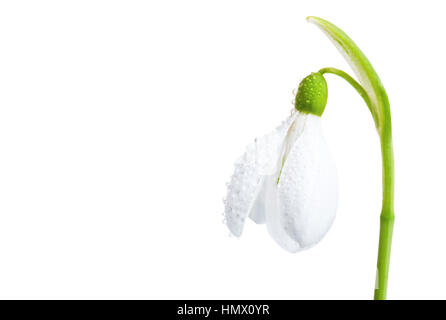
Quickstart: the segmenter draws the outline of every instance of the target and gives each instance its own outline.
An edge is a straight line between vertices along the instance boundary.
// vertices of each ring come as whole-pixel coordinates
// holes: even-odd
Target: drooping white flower
[[[257,139],[247,147],[245,154],[238,160],[229,184],[225,201],[225,216],[227,225],[233,235],[239,237],[242,233],[247,216],[259,224],[265,223],[272,238],[283,248],[292,253],[309,248],[319,242],[328,231],[334,219],[337,206],[337,180],[336,169],[327,145],[323,137],[320,117],[326,104],[326,88],[319,87],[321,80],[326,85],[317,75],[312,74],[301,83],[299,91],[304,93],[297,96],[300,108],[271,133]],[[321,108],[320,94],[325,95],[321,112],[315,110]]]

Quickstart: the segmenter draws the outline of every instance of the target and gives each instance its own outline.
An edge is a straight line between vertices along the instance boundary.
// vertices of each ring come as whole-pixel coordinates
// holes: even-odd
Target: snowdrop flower
[[[295,112],[271,133],[255,140],[236,164],[235,171],[228,186],[227,195],[225,202],[225,217],[231,233],[238,237],[242,234],[246,218],[249,217],[259,224],[265,223],[272,238],[283,248],[291,252],[295,252],[309,248],[319,242],[328,231],[334,219],[337,205],[337,191],[336,170],[321,132],[321,117],[327,101],[327,86],[323,74],[331,74],[341,77],[349,83],[363,99],[371,114],[380,140],[382,160],[382,201],[374,298],[379,300],[386,299],[394,219],[394,165],[390,103],[385,89],[378,75],[368,59],[352,39],[339,28],[328,21],[317,17],[308,17],[307,20],[320,28],[333,43],[346,60],[354,72],[358,80],[341,70],[331,67],[323,68],[304,79],[299,86],[295,102]]]
[[[295,102],[296,111],[271,133],[257,139],[247,147],[246,152],[235,165],[235,171],[230,180],[225,201],[225,217],[227,225],[232,234],[239,237],[242,233],[247,216],[260,225],[265,223],[271,236],[281,247],[290,252],[297,252],[311,247],[320,241],[328,231],[334,220],[337,206],[337,182],[336,169],[328,148],[322,134],[321,119],[327,100],[327,84],[321,73],[313,73],[300,83]]]

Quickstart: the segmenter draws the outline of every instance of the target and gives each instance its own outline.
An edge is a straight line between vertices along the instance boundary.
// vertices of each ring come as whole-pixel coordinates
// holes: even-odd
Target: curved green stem
[[[374,298],[378,300],[386,299],[391,247],[394,219],[394,166],[392,136],[390,106],[387,94],[382,84],[378,75],[369,61],[364,54],[349,36],[336,26],[328,21],[317,17],[308,17],[307,20],[318,26],[327,36],[341,53],[350,65],[358,78],[359,83],[344,72],[333,68],[327,68],[320,70],[326,73],[333,73],[343,78],[352,85],[365,100],[372,114],[380,138],[382,158],[383,190],[382,207],[380,219],[380,227],[377,268],[377,275]]]
[[[358,93],[363,99],[367,105],[373,117],[376,126],[378,120],[375,116],[375,114],[373,111],[373,107],[372,107],[370,99],[365,90],[357,81],[345,72],[341,70],[334,68],[329,67],[327,68],[323,68],[319,70],[319,73],[323,74],[328,73],[334,74],[342,78],[352,85],[352,86]]]
[[[393,147],[392,141],[390,112],[384,113],[385,124],[382,128],[380,137],[383,169],[383,192],[382,209],[380,219],[380,229],[376,281],[374,298],[377,300],[382,300],[386,299],[388,277],[394,219],[393,203],[394,195],[394,170]],[[360,84],[344,71],[333,68],[324,68],[319,71],[321,74],[328,73],[338,75],[352,85],[355,90],[359,93],[366,103],[370,110],[370,100],[366,92]]]

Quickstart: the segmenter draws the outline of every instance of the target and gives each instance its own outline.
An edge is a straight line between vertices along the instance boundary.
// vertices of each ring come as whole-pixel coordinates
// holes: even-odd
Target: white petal
[[[322,135],[320,117],[308,115],[303,132],[294,143],[282,170],[278,186],[279,221],[288,236],[299,244],[301,249],[307,249],[320,241],[331,226],[335,216],[337,205],[337,178],[336,169],[327,145]]]
[[[281,209],[278,185],[277,181],[282,172],[282,168],[287,161],[289,154],[293,148],[295,143],[303,133],[306,126],[308,116],[307,114],[299,113],[294,122],[290,125],[282,143],[281,150],[276,161],[276,169],[274,174],[264,178],[262,190],[263,190],[262,198],[265,208],[267,229],[272,238],[284,249],[293,253],[302,250],[301,245],[294,239],[289,236],[285,229],[285,227],[280,218],[281,214],[280,213]]]
[[[255,140],[255,142],[248,145],[246,152],[235,165],[235,171],[230,180],[225,201],[225,215],[226,223],[232,234],[239,236],[241,235],[246,217],[250,214],[251,218],[258,223],[262,223],[265,221],[263,196],[259,197],[261,190],[261,183],[264,176],[273,174],[277,169],[277,160],[279,156],[284,138],[290,125],[297,116],[298,112],[296,112],[271,133]],[[261,200],[256,201],[257,198]]]
[[[300,251],[301,247],[298,242],[291,238],[286,232],[279,218],[280,207],[278,194],[277,181],[277,175],[272,175],[274,176],[265,177],[263,186],[265,191],[264,194],[264,200],[266,215],[266,222],[268,231],[272,238],[284,249],[292,253]]]

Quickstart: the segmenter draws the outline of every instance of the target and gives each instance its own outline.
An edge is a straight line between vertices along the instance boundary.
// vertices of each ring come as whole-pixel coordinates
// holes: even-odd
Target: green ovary
[[[327,84],[324,78],[321,73],[317,72],[311,74],[302,80],[299,86],[295,101],[295,108],[301,112],[306,113],[315,114],[313,115],[321,116],[324,111],[327,101],[328,91]]]

